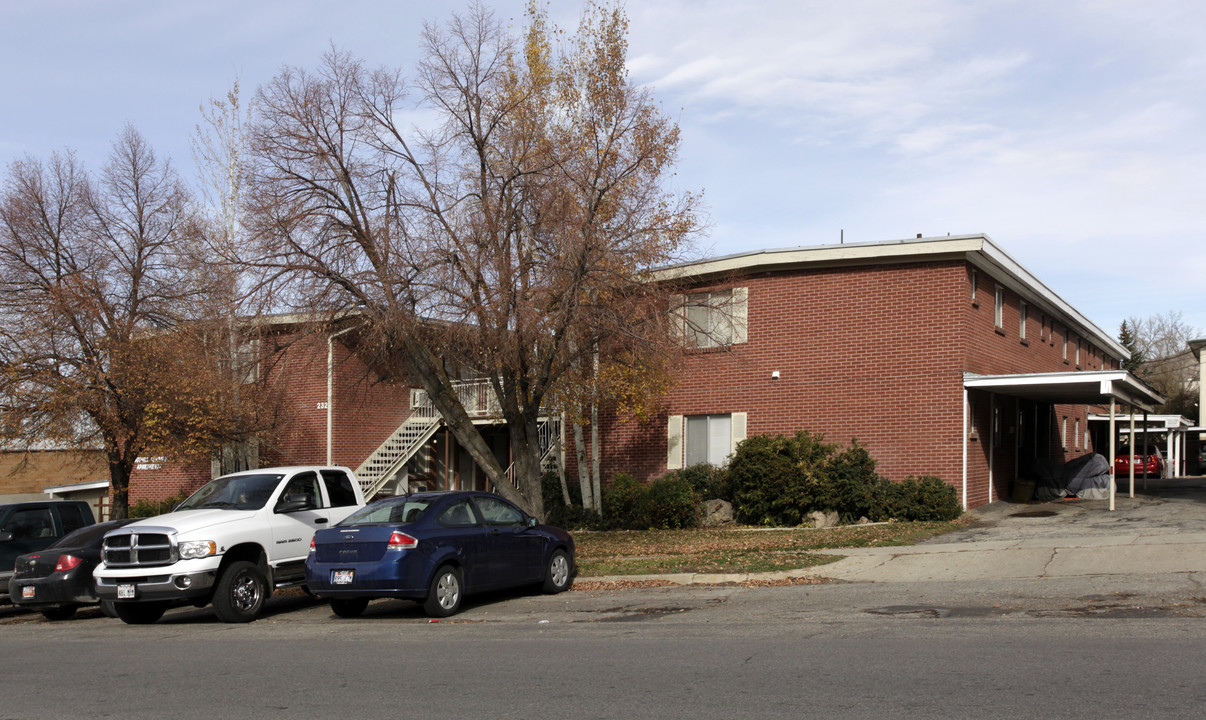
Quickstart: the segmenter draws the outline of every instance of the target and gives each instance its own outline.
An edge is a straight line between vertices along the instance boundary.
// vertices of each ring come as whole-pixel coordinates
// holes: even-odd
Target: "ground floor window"
[[[732,451],[732,416],[728,414],[689,416],[685,417],[686,447],[685,465],[689,467],[696,464],[705,463],[719,466],[725,464]]]

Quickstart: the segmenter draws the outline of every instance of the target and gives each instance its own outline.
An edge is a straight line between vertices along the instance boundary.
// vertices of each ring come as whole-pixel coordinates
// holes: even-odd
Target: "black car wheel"
[[[568,554],[562,549],[557,549],[552,554],[549,561],[543,586],[544,592],[552,594],[563,592],[569,588],[572,582],[571,565]]]
[[[231,623],[243,623],[255,620],[262,612],[268,592],[266,577],[255,562],[238,561],[231,564],[222,574],[218,582],[212,601],[215,613],[221,621]]]
[[[428,596],[424,604],[424,608],[427,614],[432,617],[448,617],[459,611],[463,595],[462,576],[460,570],[448,564],[438,569],[430,585]]]
[[[163,602],[147,602],[143,603],[114,603],[114,609],[117,617],[127,624],[152,624],[162,617],[167,608],[167,604]]]
[[[369,602],[367,598],[353,598],[349,599],[331,599],[330,604],[333,613],[342,618],[354,618],[360,616],[365,610]]]
[[[74,615],[78,606],[74,604],[67,604],[65,605],[45,608],[41,610],[41,614],[48,620],[53,621],[59,621],[68,619]]]

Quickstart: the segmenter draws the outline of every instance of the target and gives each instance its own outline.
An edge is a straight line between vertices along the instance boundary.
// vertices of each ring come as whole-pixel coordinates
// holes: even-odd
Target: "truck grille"
[[[161,532],[130,532],[110,535],[104,539],[102,555],[106,567],[130,567],[168,565],[174,563],[178,559],[174,543],[168,534]]]

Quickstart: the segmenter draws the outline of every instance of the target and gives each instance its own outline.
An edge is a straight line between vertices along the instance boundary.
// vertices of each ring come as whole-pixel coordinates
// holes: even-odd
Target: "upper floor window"
[[[1025,301],[1021,301],[1019,305],[1019,335],[1020,339],[1025,340],[1027,337],[1026,329],[1028,310],[1028,305]]]
[[[1068,359],[1068,340],[1069,334],[1067,328],[1062,329],[1062,359],[1066,362]]]
[[[998,285],[995,292],[995,327],[1004,329],[1004,315],[1005,289]]]
[[[1081,361],[1081,339],[1077,337],[1075,348],[1075,364],[1080,367]]]
[[[978,271],[974,268],[970,270],[970,298],[973,305],[977,304],[977,298],[976,298],[978,282]]]
[[[684,336],[688,344],[695,347],[712,347],[743,343],[747,340],[748,288],[733,288],[724,290],[695,293],[685,296],[683,319],[685,323]]]

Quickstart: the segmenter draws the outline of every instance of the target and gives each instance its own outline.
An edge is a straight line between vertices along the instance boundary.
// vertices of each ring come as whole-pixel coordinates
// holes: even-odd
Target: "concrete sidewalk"
[[[825,578],[843,582],[877,583],[1052,578],[1206,572],[1206,477],[1148,481],[1147,490],[1138,490],[1134,499],[1120,491],[1113,513],[1108,508],[1108,501],[1064,501],[1023,504],[1000,501],[976,510],[976,520],[968,527],[913,546],[830,550],[822,553],[845,556],[833,564],[808,569],[766,574],[690,574],[587,578],[583,581],[661,580],[679,584],[719,584],[801,577]]]

